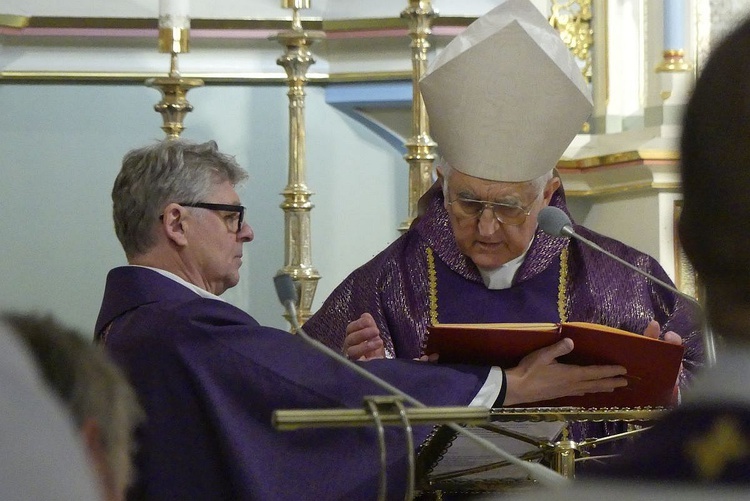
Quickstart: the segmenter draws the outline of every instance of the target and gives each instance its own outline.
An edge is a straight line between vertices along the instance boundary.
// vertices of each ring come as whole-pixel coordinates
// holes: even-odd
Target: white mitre
[[[445,47],[430,65],[419,84],[430,121],[431,133],[444,157],[452,167],[468,175],[493,181],[518,182],[535,179],[553,168],[592,112],[592,100],[588,86],[568,48],[538,9],[528,0],[506,0],[471,24]]]

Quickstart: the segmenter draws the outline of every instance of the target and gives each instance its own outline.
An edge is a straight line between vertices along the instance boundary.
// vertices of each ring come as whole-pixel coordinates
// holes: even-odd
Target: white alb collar
[[[168,271],[158,268],[148,266],[136,265],[130,265],[144,268],[152,270],[182,285],[191,290],[200,296],[209,299],[213,299],[226,302],[224,299],[199,287]]]
[[[493,290],[498,290],[510,288],[516,273],[524,261],[533,240],[533,237],[525,251],[521,255],[493,270],[488,270],[479,268],[480,273],[487,288]]]

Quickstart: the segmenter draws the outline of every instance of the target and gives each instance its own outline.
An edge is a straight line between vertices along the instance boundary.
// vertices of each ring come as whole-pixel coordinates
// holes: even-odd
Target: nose
[[[478,229],[481,236],[490,236],[496,232],[499,227],[499,222],[495,216],[492,208],[488,206],[484,206],[478,218]]]
[[[254,238],[254,233],[251,227],[247,222],[243,222],[243,224],[240,230],[237,234],[237,238],[244,243],[251,242]]]

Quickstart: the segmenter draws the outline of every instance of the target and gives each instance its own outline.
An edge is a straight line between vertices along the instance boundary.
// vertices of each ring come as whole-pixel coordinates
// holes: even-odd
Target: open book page
[[[552,323],[455,323],[453,324],[439,324],[439,327],[446,327],[454,329],[466,329],[470,330],[475,329],[479,330],[494,329],[526,330],[527,331],[547,331],[556,332],[559,330],[560,324]]]
[[[438,328],[443,328],[469,330],[499,330],[522,331],[534,331],[565,332],[566,329],[575,328],[591,329],[599,331],[619,334],[629,336],[640,336],[640,334],[609,326],[587,322],[574,322],[552,323],[544,322],[536,323],[532,322],[530,323],[465,323],[439,324],[436,326],[431,326],[431,329]]]
[[[611,333],[624,336],[636,337],[644,339],[652,339],[644,337],[641,333],[635,333],[609,326],[600,324],[595,324],[587,322],[566,322],[561,324],[562,328],[562,333],[565,334],[566,329],[569,330],[572,328],[594,330],[594,331]]]
[[[511,465],[502,466],[504,459],[463,434],[459,434],[447,446],[442,457],[429,474],[430,480],[437,481],[459,480],[463,481],[487,480],[510,481],[527,478],[528,474],[519,467]],[[503,431],[524,435],[530,442],[545,443],[556,440],[560,435],[566,423],[560,422],[508,422],[506,423],[490,423],[487,428],[471,426],[466,428],[471,432],[491,442],[501,449],[519,458],[528,457],[535,461],[541,460],[541,451],[538,446],[503,434]]]

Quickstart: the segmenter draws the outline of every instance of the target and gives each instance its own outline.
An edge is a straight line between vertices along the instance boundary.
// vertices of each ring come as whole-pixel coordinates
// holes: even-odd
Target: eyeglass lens
[[[527,212],[521,207],[505,204],[465,199],[458,199],[451,203],[457,210],[458,217],[480,217],[485,208],[492,210],[495,218],[502,223],[512,225],[519,225],[523,223],[527,216]]]

